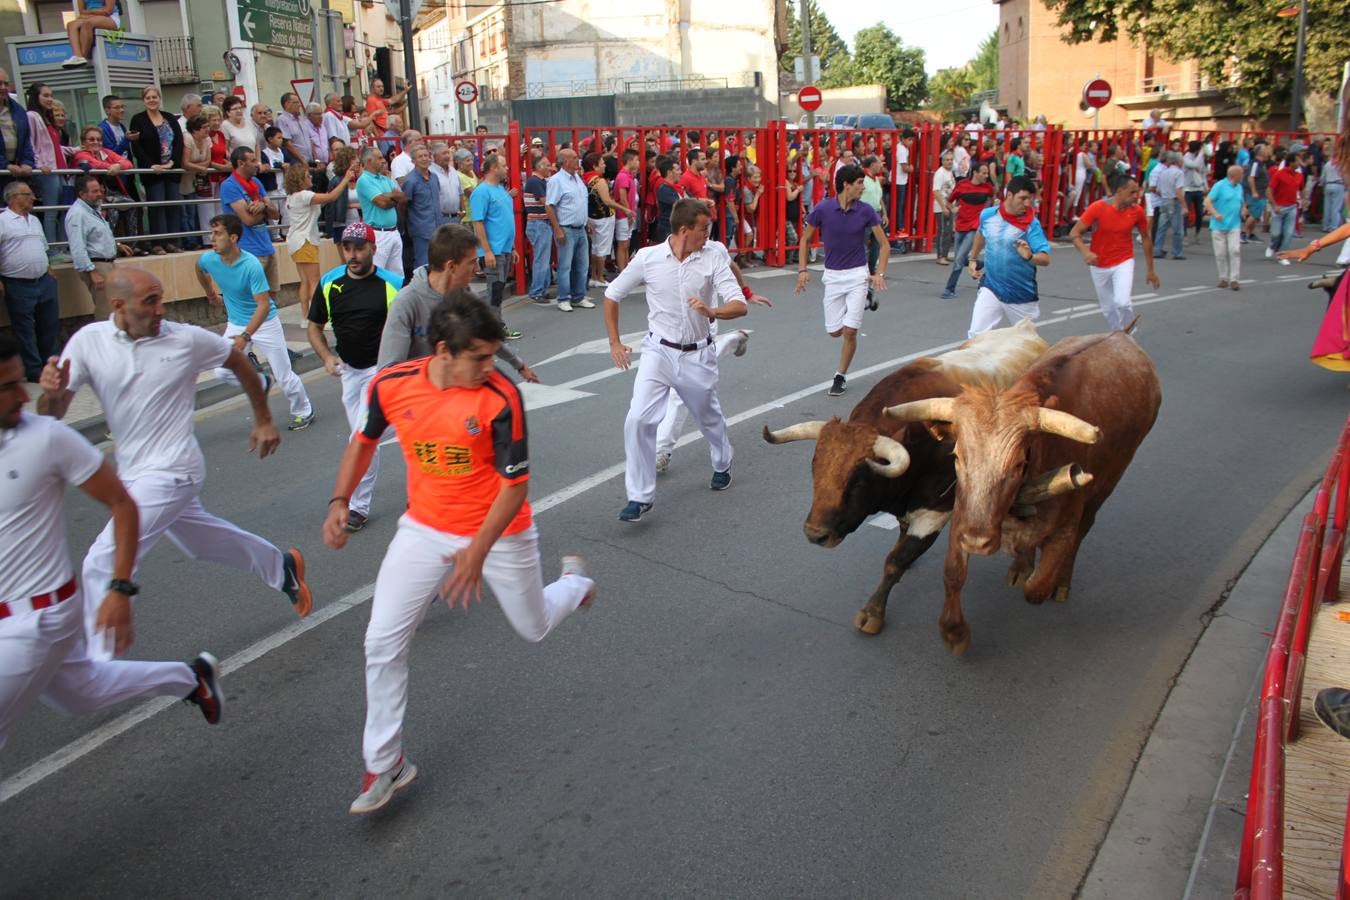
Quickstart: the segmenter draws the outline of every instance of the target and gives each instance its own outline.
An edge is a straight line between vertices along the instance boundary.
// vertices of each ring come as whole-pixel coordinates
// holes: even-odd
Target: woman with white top
[[[185,171],[180,184],[180,193],[184,199],[195,199],[208,200],[214,196],[210,177],[211,171],[212,141],[207,116],[199,114],[187,120],[187,134],[184,139],[182,167]],[[210,232],[209,220],[216,214],[216,205],[209,202],[195,204],[197,224],[200,230]]]
[[[359,163],[354,163],[342,173],[341,181],[329,192],[321,194],[313,191],[310,170],[303,164],[293,164],[285,169],[284,186],[291,225],[286,240],[288,250],[300,276],[299,299],[302,319],[307,319],[309,303],[319,283],[319,247],[322,240],[319,227],[320,214],[323,206],[343,195],[361,172]]]
[[[1208,180],[1209,161],[1204,142],[1192,139],[1188,144],[1187,152],[1183,156],[1183,187],[1185,194],[1185,200],[1192,216],[1195,231],[1194,242],[1198,242],[1204,219],[1204,209],[1203,202],[1209,187]]]
[[[221,108],[224,115],[220,128],[227,141],[227,155],[239,147],[246,147],[257,152],[261,139],[256,127],[246,116],[246,105],[244,99],[236,95],[232,95],[223,100]]]

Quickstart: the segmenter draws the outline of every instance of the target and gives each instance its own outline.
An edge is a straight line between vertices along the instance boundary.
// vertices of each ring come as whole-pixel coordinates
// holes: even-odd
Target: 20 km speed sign
[[[455,91],[456,98],[460,103],[467,104],[471,104],[475,102],[478,97],[478,88],[473,82],[467,81],[463,81],[456,84]]]

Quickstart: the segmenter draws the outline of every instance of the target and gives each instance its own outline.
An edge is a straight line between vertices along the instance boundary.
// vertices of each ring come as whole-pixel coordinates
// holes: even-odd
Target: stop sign
[[[1112,95],[1112,89],[1108,82],[1103,79],[1098,78],[1087,83],[1083,89],[1083,101],[1089,107],[1095,109],[1103,108],[1110,102]]]
[[[798,94],[798,102],[801,108],[807,112],[811,112],[820,108],[823,102],[823,96],[819,88],[813,85],[808,85],[801,88]]]

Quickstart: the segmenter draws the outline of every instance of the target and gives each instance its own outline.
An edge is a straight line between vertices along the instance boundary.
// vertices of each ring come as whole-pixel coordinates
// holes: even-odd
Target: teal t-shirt
[[[1222,221],[1210,216],[1209,228],[1214,231],[1230,231],[1240,226],[1241,212],[1244,196],[1244,186],[1240,183],[1235,185],[1226,178],[1216,182],[1209,191],[1208,197],[1215,210],[1223,216]]]
[[[363,220],[374,228],[390,229],[397,226],[398,217],[396,208],[392,207],[383,209],[373,204],[373,198],[381,194],[400,189],[398,185],[391,177],[364,172],[357,180],[357,194]]]
[[[513,199],[504,187],[483,181],[470,194],[470,204],[473,220],[483,223],[489,245],[495,255],[511,252],[514,244],[515,226]],[[477,254],[482,257],[485,251],[480,247]]]
[[[228,264],[214,250],[205,252],[198,260],[199,267],[211,276],[221,290],[229,323],[245,327],[251,320],[257,308],[255,297],[259,294],[268,294],[270,290],[261,262],[251,253],[242,250],[233,265]],[[275,318],[278,314],[275,302],[269,301],[268,321]]]

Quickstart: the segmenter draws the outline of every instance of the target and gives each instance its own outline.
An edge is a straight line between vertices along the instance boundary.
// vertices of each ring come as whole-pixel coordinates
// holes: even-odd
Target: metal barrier
[[[1346,422],[1334,453],[1315,496],[1313,509],[1305,516],[1273,637],[1267,654],[1258,711],[1257,731],[1234,897],[1243,900],[1276,900],[1283,896],[1284,802],[1284,752],[1287,743],[1298,738],[1299,706],[1309,637],[1316,604],[1334,601],[1339,586],[1350,501],[1350,418]],[[1347,849],[1343,842],[1338,897],[1346,896],[1350,889],[1346,879]]]

